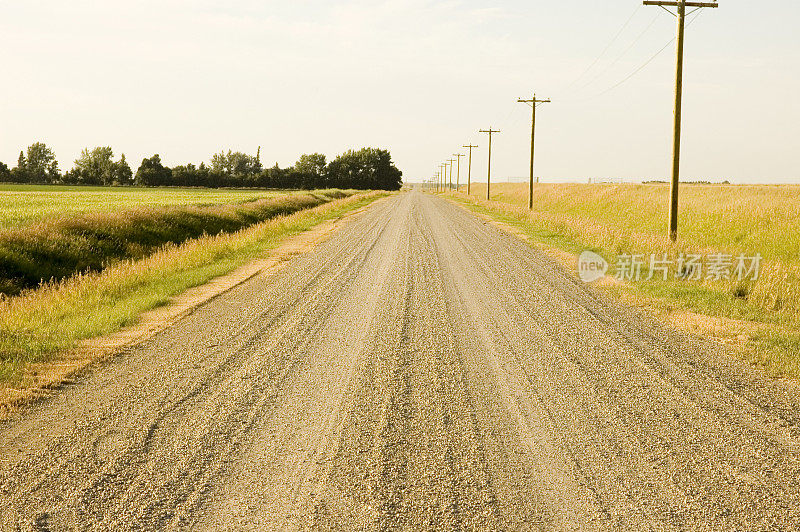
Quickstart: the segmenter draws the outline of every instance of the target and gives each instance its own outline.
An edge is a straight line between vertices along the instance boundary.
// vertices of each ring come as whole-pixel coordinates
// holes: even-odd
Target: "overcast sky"
[[[657,7],[643,7],[640,0],[372,1],[165,0],[151,1],[0,1],[0,161],[15,165],[19,150],[40,139],[53,147],[65,171],[83,148],[106,144],[125,154],[135,170],[142,158],[158,152],[168,165],[203,161],[224,147],[253,153],[260,144],[265,165],[291,165],[301,153],[322,152],[330,157],[350,148],[377,146],[389,149],[408,181],[430,177],[438,163],[470,141],[480,145],[473,162],[476,179],[485,178],[486,138],[476,130],[491,126],[503,130],[494,140],[493,175],[500,179],[527,175],[529,110],[515,99],[532,93],[554,99],[537,113],[537,174],[544,180],[582,180],[589,178],[666,179],[669,171],[674,57],[672,44],[632,78],[612,90],[666,45],[675,34],[675,19]],[[683,178],[737,182],[799,182],[800,114],[800,1],[720,0],[721,8],[704,10],[688,27],[686,49]]]

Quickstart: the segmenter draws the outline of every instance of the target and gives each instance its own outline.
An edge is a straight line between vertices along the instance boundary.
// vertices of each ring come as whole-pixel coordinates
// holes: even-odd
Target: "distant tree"
[[[209,172],[207,167],[202,162],[198,168],[193,164],[190,163],[184,166],[177,166],[172,169],[172,181],[175,186],[200,187],[209,186]]]
[[[12,174],[15,181],[26,183],[52,183],[60,181],[61,176],[53,150],[41,142],[37,142],[27,147],[27,154],[20,152],[18,163]]]
[[[116,173],[117,169],[116,164],[113,160],[113,152],[112,147],[98,147],[91,149],[86,148],[82,150],[80,157],[74,161],[74,168],[65,178],[68,182],[80,184],[95,185],[110,185],[115,184],[117,176]]]
[[[4,163],[0,162],[0,182],[11,182],[12,178],[11,172],[8,166]]]
[[[250,176],[262,172],[262,168],[259,156],[251,156],[241,152],[233,152],[230,149],[226,154],[224,151],[213,155],[211,161],[211,169],[213,173],[229,176]]]
[[[294,166],[295,171],[301,174],[311,176],[319,181],[325,176],[327,167],[327,162],[325,154],[313,153],[315,154],[305,154],[301,156]]]
[[[141,164],[136,173],[135,184],[142,186],[167,186],[172,184],[172,173],[170,169],[162,165],[159,154],[156,154],[148,159],[143,159]]]
[[[121,154],[120,160],[115,165],[115,182],[120,185],[125,186],[133,185],[133,175],[132,170],[127,162],[125,155]]]
[[[387,150],[376,149],[372,148],[370,153],[375,163],[374,169],[376,173],[376,179],[378,184],[377,188],[387,190],[398,190],[403,186],[402,177],[402,172],[396,166],[392,160],[390,152]]]
[[[232,167],[230,163],[230,149],[227,154],[224,152],[216,153],[212,155],[211,162],[211,170],[216,173],[225,174],[232,174]]]
[[[341,188],[372,189],[397,190],[402,186],[402,173],[392,162],[390,153],[386,150],[374,148],[364,148],[358,151],[352,150],[340,155],[328,165],[328,182],[333,186]]]
[[[25,156],[24,151],[20,151],[18,159],[17,165],[12,171],[12,181],[19,183],[25,183],[29,182],[27,170],[27,162]]]
[[[50,183],[57,182],[61,176],[56,158],[52,149],[40,142],[36,142],[27,148],[27,170],[32,182],[41,183]]]

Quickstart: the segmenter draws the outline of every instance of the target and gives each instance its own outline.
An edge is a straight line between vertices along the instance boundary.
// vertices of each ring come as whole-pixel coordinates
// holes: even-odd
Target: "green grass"
[[[58,281],[80,272],[98,271],[117,260],[142,258],[166,244],[178,244],[205,234],[229,233],[279,215],[284,215],[327,202],[353,193],[331,190],[308,193],[296,193],[239,203],[204,205],[155,207],[145,206],[117,212],[102,212],[62,217],[0,232],[0,262],[3,266],[0,276],[0,294],[17,295],[23,290],[37,287],[43,281]]]
[[[52,285],[0,302],[0,381],[17,381],[29,364],[52,361],[81,340],[111,333],[133,323],[144,312],[164,304],[172,297],[213,278],[227,273],[256,258],[263,256],[287,237],[304,231],[325,220],[335,218],[386,195],[380,191],[356,195],[260,223],[235,233],[201,237],[176,246],[168,246],[142,260],[120,262],[98,273],[73,277],[59,284]]]
[[[250,201],[280,195],[283,191],[171,188],[100,187],[0,184],[0,230],[28,225],[55,218],[72,217],[79,214],[115,212],[143,207],[187,205],[207,205]]]
[[[659,278],[624,283],[608,290],[627,299],[646,302],[653,307],[670,311],[680,310],[756,324],[759,332],[752,334],[740,356],[767,368],[772,374],[800,377],[800,335],[794,332],[800,328],[800,221],[796,204],[800,186],[710,186],[688,185],[683,188],[681,238],[673,245],[665,236],[668,187],[656,185],[540,185],[536,192],[536,209],[532,213],[527,210],[527,185],[501,184],[493,188],[493,202],[477,198],[485,192],[485,185],[474,187],[472,198],[457,192],[453,197],[470,208],[521,229],[534,241],[575,254],[588,250],[596,251],[614,265],[617,255],[624,253],[661,254],[724,252],[751,255],[759,252],[764,258],[761,276],[757,282],[663,280]],[[710,221],[702,220],[706,212]]]

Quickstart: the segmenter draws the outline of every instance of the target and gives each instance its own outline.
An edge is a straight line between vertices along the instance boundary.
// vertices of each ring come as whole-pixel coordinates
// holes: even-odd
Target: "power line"
[[[590,97],[580,100],[583,101],[591,100],[602,96],[612,91],[625,83],[634,77],[643,70],[674,43],[675,43],[677,37],[674,37],[669,41],[643,64],[641,65],[630,74],[607,89]],[[686,25],[687,28],[700,16],[702,12],[698,12]]]
[[[642,7],[640,4],[633,12],[627,20],[622,26],[603,50],[589,66],[576,78],[563,89],[567,90],[584,77],[603,57],[622,34]]]
[[[623,57],[643,38],[654,25],[660,16],[656,14],[651,21],[639,35],[617,56],[615,60],[611,62],[608,66],[581,87],[582,88],[587,87],[596,81],[615,66],[616,66]]]

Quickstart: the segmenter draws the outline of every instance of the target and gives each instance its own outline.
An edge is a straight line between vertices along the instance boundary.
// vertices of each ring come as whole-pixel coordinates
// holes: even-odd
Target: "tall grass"
[[[268,219],[316,206],[349,194],[341,191],[325,191],[316,193],[295,194],[240,203],[200,206],[141,207],[121,212],[98,212],[70,217],[61,217],[20,228],[14,228],[0,231],[0,293],[16,295],[25,289],[34,288],[44,281],[61,280],[77,273],[101,270],[109,264],[122,259],[138,259],[146,256],[165,244],[178,244],[205,234],[229,233]]]
[[[165,303],[172,297],[192,287],[200,285],[215,277],[225,274],[271,250],[288,236],[304,231],[326,219],[333,218],[387,195],[381,192],[359,194],[257,224],[237,232],[196,238],[179,245],[166,245],[145,259],[121,261],[100,272],[70,277],[62,282],[50,284],[16,297],[0,301],[0,382],[18,379],[28,364],[50,361],[82,339],[108,334],[134,322],[141,313]]]

